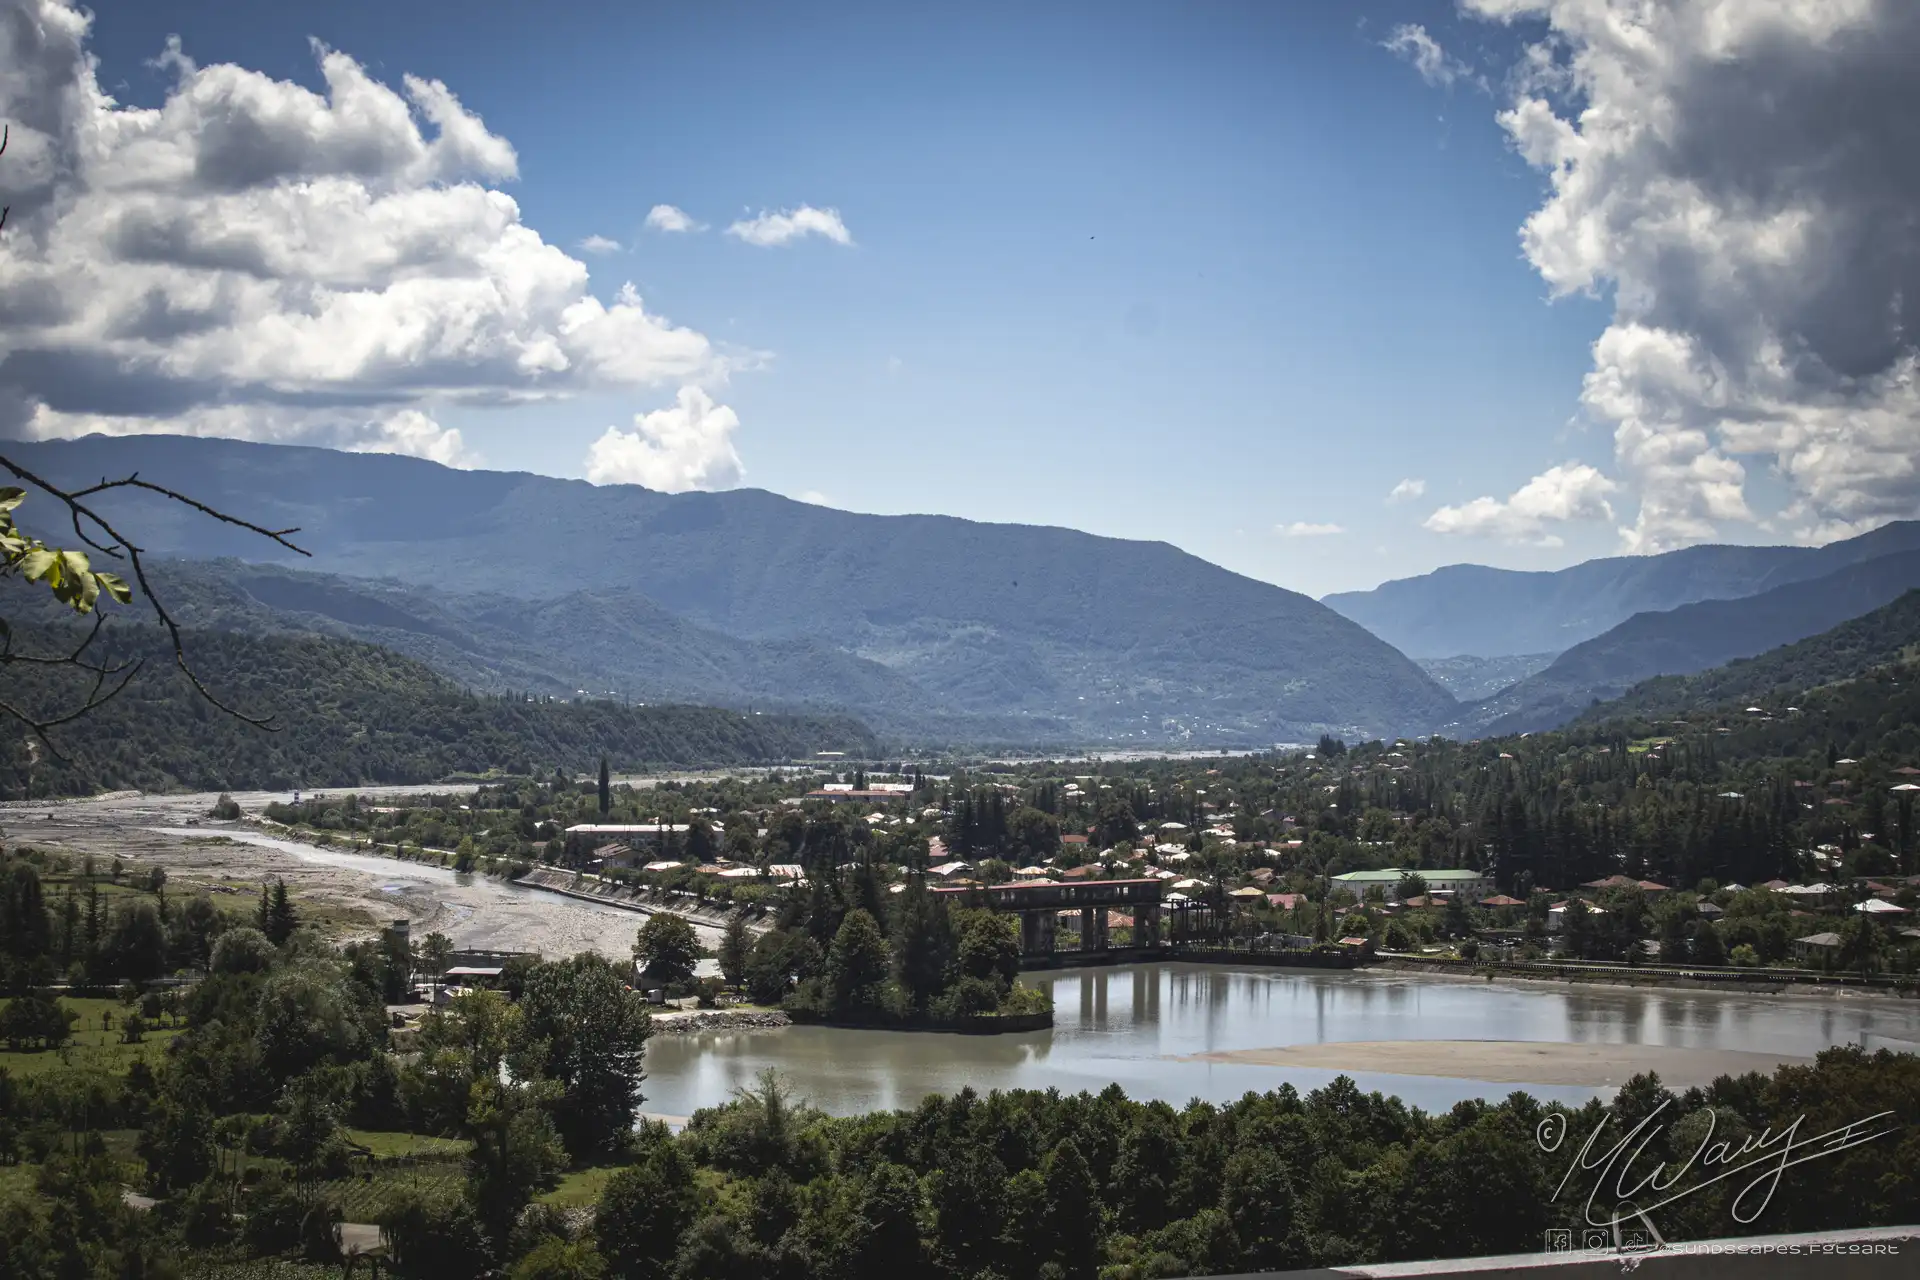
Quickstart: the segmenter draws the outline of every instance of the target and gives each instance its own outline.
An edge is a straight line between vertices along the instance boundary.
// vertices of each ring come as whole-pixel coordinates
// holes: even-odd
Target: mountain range
[[[417,459],[210,439],[101,436],[7,446],[10,456],[63,483],[135,473],[266,527],[295,527],[305,557],[151,494],[116,492],[102,501],[157,556],[156,580],[181,620],[200,632],[330,636],[384,647],[476,692],[853,717],[897,743],[1021,747],[1236,745],[1429,733],[1468,737],[1551,729],[1653,677],[1688,675],[1816,635],[1920,587],[1920,522],[1901,522],[1824,548],[1700,546],[1661,555],[1599,559],[1550,574],[1461,566],[1319,601],[1229,572],[1164,544],[1102,538],[1060,528],[842,512],[752,490],[674,495],[525,474],[457,470]]]
[[[1601,635],[1568,649],[1543,669],[1481,701],[1462,708],[1461,719],[1443,729],[1450,736],[1500,735],[1553,729],[1581,714],[1592,702],[1614,698],[1640,682],[1656,676],[1692,674],[1816,635],[1881,607],[1920,586],[1920,551],[1888,555],[1854,564],[1824,577],[1793,583],[1739,599],[1707,600],[1666,611],[1640,613]]]
[[[1581,724],[1632,718],[1653,721],[1719,708],[1742,715],[1756,709],[1765,716],[1792,712],[1791,699],[1802,698],[1809,692],[1850,682],[1879,667],[1920,661],[1920,590],[1910,590],[1892,602],[1810,638],[1691,675],[1658,677],[1641,682],[1617,698],[1585,710],[1574,723]]]
[[[304,559],[154,495],[118,492],[101,500],[154,553],[196,560],[238,557],[332,575],[328,581],[254,579],[240,590],[262,608],[297,611],[414,654],[448,671],[487,669],[489,685],[533,687],[542,671],[575,688],[629,689],[738,707],[761,702],[883,710],[890,726],[945,736],[954,722],[1024,727],[1089,743],[1272,742],[1392,733],[1450,718],[1457,700],[1398,650],[1312,598],[1232,573],[1164,544],[1103,538],[1059,528],[841,512],[754,490],[676,494],[525,474],[456,470],[412,458],[210,439],[96,436],[8,445],[9,455],[54,480],[75,484],[133,472],[261,525],[298,528]],[[34,529],[31,498],[20,519]]]
[[[1668,611],[1701,601],[1739,598],[1830,575],[1855,564],[1900,552],[1920,550],[1920,521],[1904,521],[1825,547],[1700,545],[1658,555],[1600,558],[1552,572],[1526,572],[1472,565],[1453,565],[1416,577],[1391,581],[1369,591],[1330,594],[1321,601],[1416,660],[1472,654],[1484,658],[1566,651],[1643,613]]]

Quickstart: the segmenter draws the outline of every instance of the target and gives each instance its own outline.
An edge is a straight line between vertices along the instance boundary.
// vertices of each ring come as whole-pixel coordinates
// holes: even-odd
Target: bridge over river
[[[1158,949],[1163,943],[1164,882],[1157,879],[1118,880],[1036,884],[1011,883],[981,887],[938,888],[934,892],[962,902],[977,904],[1020,917],[1022,957],[1032,959],[1056,954],[1056,921],[1062,913],[1078,913],[1079,952],[1105,952],[1109,950],[1109,911],[1118,910],[1131,915],[1131,950]]]

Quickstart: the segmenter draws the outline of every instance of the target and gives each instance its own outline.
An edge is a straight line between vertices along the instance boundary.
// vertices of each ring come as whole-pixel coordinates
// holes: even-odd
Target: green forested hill
[[[608,702],[557,703],[468,693],[410,659],[358,642],[315,636],[196,633],[187,638],[197,672],[224,700],[250,714],[275,716],[277,731],[261,731],[224,714],[195,695],[154,632],[128,630],[118,652],[147,657],[148,666],[125,692],[82,720],[52,732],[68,764],[44,757],[31,768],[31,794],[75,794],[116,787],[217,789],[431,782],[455,773],[592,768],[603,754],[619,769],[664,765],[719,765],[787,760],[828,749],[868,754],[877,748],[868,728],[851,718],[750,714],[698,706],[625,706]],[[68,672],[10,666],[5,673],[7,700],[44,709],[70,704],[84,692]],[[29,793],[28,754],[23,736],[13,734],[0,773],[0,791],[13,798]],[[45,636],[24,638],[19,646],[46,653],[54,644]]]
[[[1816,636],[1841,623],[1882,607],[1920,585],[1920,552],[1901,552],[1856,564],[1823,578],[1799,582],[1740,599],[1704,601],[1668,611],[1641,613],[1600,636],[1569,649],[1543,670],[1470,707],[1448,732],[1460,736],[1515,734],[1549,729],[1568,723],[1596,701],[1617,697],[1642,681],[1664,675],[1693,674]]]
[[[1619,718],[1677,716],[1734,703],[1762,705],[1772,712],[1783,711],[1788,699],[1825,686],[1857,678],[1873,668],[1911,656],[1920,645],[1920,590],[1913,590],[1888,605],[1811,638],[1695,675],[1661,677],[1638,684],[1619,698],[1591,708],[1580,717],[1580,724]]]

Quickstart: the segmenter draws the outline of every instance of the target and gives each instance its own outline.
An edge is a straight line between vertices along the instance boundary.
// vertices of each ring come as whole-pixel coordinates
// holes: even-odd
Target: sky
[[[752,486],[851,510],[1053,524],[1174,544],[1239,572],[1319,596],[1464,561],[1534,569],[1703,541],[1823,542],[1917,513],[1915,325],[1920,304],[1920,95],[1906,72],[1920,52],[1920,6],[1867,0],[1477,0],[1338,4],[750,4],[152,3],[0,0],[0,105],[12,131],[0,182],[11,207],[0,262],[0,436],[173,431],[412,453],[449,463],[685,490]]]

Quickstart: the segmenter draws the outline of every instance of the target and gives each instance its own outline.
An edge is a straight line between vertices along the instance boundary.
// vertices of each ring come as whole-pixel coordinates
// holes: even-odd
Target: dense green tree
[[[825,978],[830,1007],[835,1016],[859,1018],[872,1016],[883,1008],[884,998],[883,985],[888,977],[889,957],[886,941],[873,917],[864,910],[849,911],[834,938],[825,962]]]
[[[466,1129],[473,1143],[467,1162],[469,1191],[484,1230],[498,1242],[504,1240],[503,1224],[511,1224],[536,1193],[552,1186],[567,1162],[567,1152],[548,1112],[538,1104],[545,1090],[491,1080],[477,1081],[469,1107]],[[601,1146],[617,1145],[624,1134],[602,1135]]]
[[[1020,944],[1015,917],[982,910],[969,910],[956,923],[959,932],[958,961],[960,970],[965,976],[993,981],[1003,990],[1012,983],[1019,970]]]
[[[619,966],[585,952],[566,961],[539,965],[530,973],[519,1003],[521,1048],[543,1079],[556,1083],[562,1092],[551,1104],[554,1121],[569,1153],[580,1160],[621,1150],[630,1139],[642,1095],[642,1058],[650,1024],[643,996],[628,987]]]
[[[508,1280],[602,1280],[608,1273],[605,1262],[591,1240],[569,1241],[550,1237],[521,1257],[508,1271]]]
[[[262,973],[272,966],[275,956],[273,945],[261,931],[253,928],[242,927],[223,931],[214,945],[209,959],[210,971],[217,974]]]
[[[749,994],[755,1004],[778,1005],[798,981],[811,977],[820,962],[819,952],[812,938],[804,930],[776,928],[763,933],[755,942],[747,959],[745,979]]]
[[[1041,1168],[1045,1198],[1044,1218],[1052,1256],[1068,1276],[1089,1276],[1098,1266],[1098,1239],[1101,1222],[1101,1209],[1091,1170],[1077,1142],[1067,1138],[1048,1153]]]
[[[915,875],[895,898],[891,936],[892,970],[896,982],[916,1010],[921,1010],[950,983],[955,951],[952,922],[944,899],[928,890],[922,878]]]
[[[872,1169],[859,1183],[854,1212],[846,1239],[844,1264],[834,1269],[854,1280],[884,1280],[925,1274],[925,1262],[919,1225],[923,1208],[920,1181],[913,1171],[897,1163],[885,1162]]]
[[[613,1276],[621,1280],[654,1280],[667,1275],[682,1238],[693,1221],[697,1208],[695,1170],[678,1145],[660,1135],[645,1143],[642,1157],[610,1178],[594,1211],[593,1234]]]
[[[717,952],[717,961],[723,977],[730,983],[738,984],[744,980],[752,942],[743,913],[735,911],[728,917]]]
[[[204,1108],[170,1097],[165,1099],[150,1113],[138,1139],[136,1150],[145,1165],[150,1183],[157,1192],[164,1195],[180,1192],[204,1180],[215,1168],[212,1115]]]
[[[292,904],[284,880],[276,879],[270,891],[263,888],[262,907],[256,927],[276,946],[284,945],[298,927],[298,915]]]
[[[667,912],[654,912],[639,929],[633,952],[647,978],[667,984],[690,982],[702,950],[693,926],[681,917]]]

